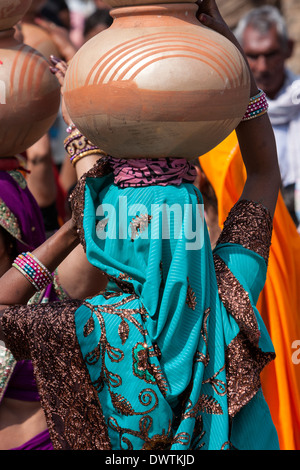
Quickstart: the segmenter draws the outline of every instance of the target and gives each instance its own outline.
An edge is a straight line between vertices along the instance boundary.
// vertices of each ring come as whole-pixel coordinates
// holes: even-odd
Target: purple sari
[[[48,430],[45,430],[22,445],[18,447],[10,449],[13,450],[53,450],[53,447],[50,439]]]
[[[1,208],[0,217],[0,225],[12,235],[17,241],[17,249],[20,254],[23,251],[30,251],[35,249],[45,241],[45,232],[41,212],[36,201],[27,187],[25,179],[19,171],[9,171],[11,172],[0,171],[0,204]]]

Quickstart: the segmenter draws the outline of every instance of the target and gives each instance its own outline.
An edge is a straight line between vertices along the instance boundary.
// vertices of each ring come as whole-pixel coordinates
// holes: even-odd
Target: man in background
[[[244,50],[258,87],[266,93],[269,105],[269,115],[276,139],[279,163],[282,181],[282,194],[287,207],[296,225],[300,222],[296,214],[297,206],[296,189],[300,182],[300,78],[287,67],[286,62],[292,56],[294,43],[289,37],[284,19],[277,8],[272,6],[264,6],[252,10],[242,17],[237,26],[235,33]]]

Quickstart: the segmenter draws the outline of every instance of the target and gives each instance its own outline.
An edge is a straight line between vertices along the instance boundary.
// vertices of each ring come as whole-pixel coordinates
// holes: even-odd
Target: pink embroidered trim
[[[110,157],[109,162],[114,174],[114,180],[115,184],[122,188],[127,187],[137,187],[153,185],[160,185],[165,186],[170,184],[175,185],[179,185],[185,182],[188,183],[193,183],[196,177],[196,169],[191,163],[185,159],[171,158],[149,159],[118,159]]]

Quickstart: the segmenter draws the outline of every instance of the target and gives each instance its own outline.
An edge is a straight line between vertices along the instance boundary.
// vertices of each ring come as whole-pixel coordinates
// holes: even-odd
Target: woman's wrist
[[[80,161],[84,158],[92,157],[97,160],[102,156],[106,155],[103,151],[91,142],[73,125],[68,127],[69,135],[64,141],[64,146],[66,151],[69,155],[70,161],[74,167]]]
[[[79,243],[79,239],[76,225],[74,220],[71,218],[56,232],[49,238],[39,247],[32,252],[47,268],[52,273],[57,267],[69,254]]]
[[[48,273],[53,273],[56,269],[79,243],[79,239],[76,226],[74,220],[70,219],[53,235],[49,238],[39,247],[31,253],[26,253],[25,262],[17,262],[18,268],[14,267],[10,269],[2,276],[1,281],[0,304],[1,308],[11,305],[18,304],[26,304],[35,292],[37,287],[40,288],[42,280],[36,277],[41,274],[43,278]],[[50,276],[48,275],[49,284],[50,282]]]
[[[71,217],[61,228],[61,235],[65,243],[65,248],[70,247],[77,246],[79,243],[78,233],[76,224],[75,220]],[[57,233],[57,237],[59,237],[58,231]]]

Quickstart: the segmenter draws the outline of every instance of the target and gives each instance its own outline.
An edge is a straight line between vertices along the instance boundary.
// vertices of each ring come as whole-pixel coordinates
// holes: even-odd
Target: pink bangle
[[[19,270],[34,287],[38,292],[44,288],[53,281],[53,277],[46,267],[31,253],[27,252],[28,253],[21,253],[13,262],[12,266]]]
[[[266,95],[261,89],[258,94],[250,98],[249,104],[245,114],[243,118],[242,117],[242,121],[246,121],[260,116],[264,114],[268,111],[268,104],[267,100]]]

